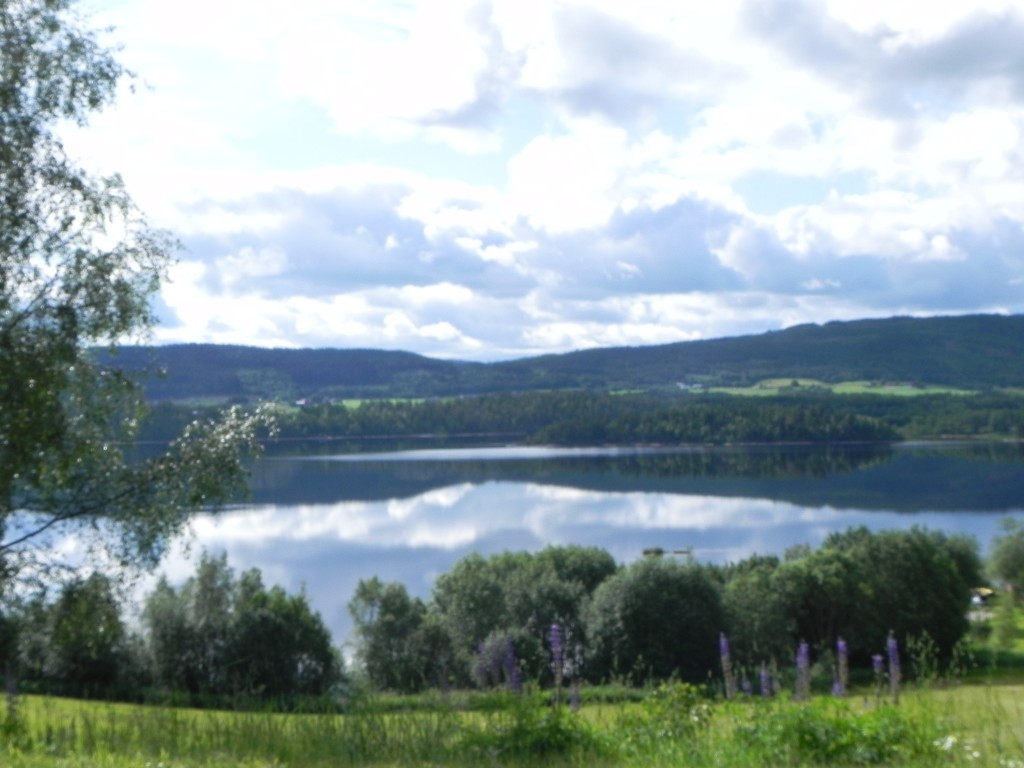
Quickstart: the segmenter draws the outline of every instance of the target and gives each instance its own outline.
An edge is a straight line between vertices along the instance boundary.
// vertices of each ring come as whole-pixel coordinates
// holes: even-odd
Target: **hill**
[[[215,400],[399,397],[423,397],[557,389],[660,389],[683,383],[710,386],[741,386],[769,378],[810,378],[832,383],[853,380],[894,381],[972,389],[1024,386],[1024,316],[975,315],[955,317],[917,318],[901,317],[799,326],[763,334],[643,347],[603,348],[492,363],[442,361],[407,352],[347,349],[281,349],[197,344],[122,348],[113,363],[127,370],[164,372],[144,378],[147,395],[152,400],[210,399]]]

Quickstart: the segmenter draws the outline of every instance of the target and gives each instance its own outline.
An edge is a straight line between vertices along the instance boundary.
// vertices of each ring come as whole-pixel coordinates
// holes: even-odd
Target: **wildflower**
[[[873,670],[877,678],[883,674],[883,659],[882,655],[878,654],[874,654],[872,657]]]
[[[799,700],[805,700],[809,698],[810,690],[810,655],[808,643],[802,641],[799,645],[796,657],[796,698]]]
[[[507,660],[509,639],[505,634],[492,633],[483,641],[478,643],[472,670],[473,677],[479,686],[483,688],[488,688],[500,685],[503,671],[508,674]]]
[[[770,673],[766,663],[762,662],[760,670],[760,687],[761,695],[766,698],[772,696],[772,682]]]
[[[847,643],[840,637],[837,641],[836,647],[837,659],[837,673],[833,689],[835,696],[845,696],[847,688],[848,678],[848,652]]]
[[[892,631],[890,632],[887,641],[887,650],[889,670],[889,680],[890,694],[892,695],[894,702],[898,702],[899,695],[900,673],[900,664],[898,643]]]
[[[563,630],[559,624],[553,623],[549,629],[549,641],[552,658],[552,668],[555,679],[556,703],[560,697],[564,670],[565,651]]]
[[[719,648],[725,687],[725,697],[728,699],[734,697],[736,690],[736,683],[735,674],[733,670],[728,639],[725,633],[720,633],[719,640]]]
[[[504,663],[506,680],[507,684],[509,690],[515,693],[521,693],[522,689],[521,679],[516,659],[514,645],[513,641],[511,637],[507,637],[506,642]]]
[[[957,737],[954,735],[947,735],[946,737],[932,742],[934,746],[943,751],[948,752],[952,751],[958,741]]]
[[[552,657],[552,668],[555,674],[556,679],[560,680],[563,672],[564,662],[564,637],[562,629],[559,624],[554,623],[550,626],[549,635],[550,649]]]

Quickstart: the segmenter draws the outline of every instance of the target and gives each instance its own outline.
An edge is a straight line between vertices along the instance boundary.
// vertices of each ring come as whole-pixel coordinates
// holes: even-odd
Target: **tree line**
[[[851,661],[870,665],[870,657],[882,649],[890,631],[902,643],[927,636],[941,659],[948,659],[968,629],[967,611],[972,589],[985,581],[975,540],[922,529],[876,532],[858,528],[830,535],[820,548],[794,547],[782,557],[756,555],[726,566],[707,565],[659,551],[622,567],[604,550],[571,546],[490,556],[468,555],[439,578],[428,601],[409,595],[402,583],[361,580],[348,607],[355,625],[356,657],[361,670],[376,689],[409,692],[450,685],[490,687],[512,675],[506,657],[514,655],[516,676],[551,683],[549,628],[557,623],[565,637],[564,677],[594,684],[617,680],[639,684],[673,677],[700,684],[718,669],[718,637],[723,632],[729,635],[738,668],[756,669],[763,663],[788,669],[797,644],[804,641],[819,654],[827,654],[840,636],[846,641]]]
[[[754,398],[671,396],[651,394],[610,394],[581,392],[524,393],[430,400],[367,400],[351,406],[340,402],[320,402],[293,409],[278,409],[276,417],[277,435],[284,439],[351,438],[387,436],[410,436],[493,435],[507,441],[569,445],[660,443],[665,444],[694,443],[715,444],[745,442],[874,442],[899,439],[899,433],[881,418],[856,413],[840,399],[764,400]],[[143,426],[142,439],[159,440],[180,430],[196,413],[196,408],[162,402],[153,406]]]
[[[979,438],[1024,436],[1024,411],[1018,394],[888,396],[876,395],[840,395],[808,391],[764,398],[704,394],[658,393],[615,394],[575,391],[567,392],[537,392],[419,400],[368,400],[352,403],[326,401],[306,404],[299,408],[276,408],[277,437],[285,440],[428,436],[492,435],[504,441],[566,445],[623,444],[699,444],[797,442],[880,442],[953,436]],[[142,426],[141,439],[157,441],[171,439],[197,416],[214,410],[163,401],[152,406]]]
[[[343,663],[325,624],[303,594],[289,594],[278,585],[267,589],[257,568],[236,575],[224,556],[201,555],[195,574],[177,589],[162,577],[144,600],[137,628],[125,619],[118,583],[101,571],[69,580],[52,595],[40,592],[0,613],[0,655],[6,659],[8,682],[17,679],[22,690],[80,697],[176,702],[197,705],[243,704],[256,701],[288,707],[326,696],[343,678]]]
[[[973,589],[987,582],[975,539],[916,527],[903,531],[873,532],[861,527],[831,534],[820,547],[794,546],[781,556],[756,555],[722,566],[697,562],[690,554],[651,550],[634,563],[619,565],[608,552],[596,547],[552,546],[538,551],[466,556],[438,578],[428,600],[410,595],[404,585],[372,577],[360,580],[347,606],[354,623],[354,668],[347,668],[319,614],[311,608],[305,595],[265,586],[257,569],[236,574],[224,556],[201,555],[194,574],[178,588],[161,578],[144,599],[138,621],[126,621],[116,582],[100,572],[70,580],[52,595],[38,594],[0,613],[0,653],[7,661],[7,679],[17,678],[23,690],[74,696],[221,706],[321,706],[361,680],[370,690],[412,693],[430,689],[489,688],[524,679],[551,686],[557,674],[567,683],[643,685],[672,678],[699,684],[720,676],[719,638],[728,636],[734,673],[752,678],[763,665],[781,671],[791,667],[795,648],[804,643],[826,665],[838,639],[843,639],[852,665],[868,668],[891,634],[903,648],[927,641],[940,661],[951,659],[969,627],[968,610]],[[1004,583],[1024,590],[1024,525],[1008,519],[993,545],[990,572]],[[562,666],[552,668],[551,629],[557,624]]]

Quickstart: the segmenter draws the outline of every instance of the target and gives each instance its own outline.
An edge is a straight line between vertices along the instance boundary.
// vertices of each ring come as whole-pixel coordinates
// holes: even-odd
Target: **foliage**
[[[857,622],[858,601],[866,598],[861,589],[865,570],[871,567],[869,563],[838,549],[823,547],[799,557],[786,559],[773,574],[772,585],[776,593],[781,617],[785,618],[790,631],[789,648],[796,648],[796,641],[805,640],[818,649],[828,648],[838,636],[856,641],[860,628]],[[885,635],[884,630],[880,636],[870,636],[868,641],[881,642]],[[859,645],[855,642],[853,648],[860,649]]]
[[[462,559],[448,572],[439,576],[433,592],[430,608],[447,634],[457,663],[456,682],[469,682],[479,644],[495,631],[510,636],[515,644],[517,658],[524,675],[532,679],[550,681],[550,671],[544,646],[546,629],[557,622],[566,632],[571,657],[575,657],[574,646],[584,639],[583,605],[594,589],[616,570],[614,558],[600,549],[571,546],[547,548],[535,554],[523,552],[506,553],[487,558],[474,553]]]
[[[809,640],[817,665],[831,669],[836,638],[843,637],[851,664],[868,667],[889,636],[910,654],[910,674],[931,679],[955,663],[956,645],[965,633],[967,594],[980,568],[974,541],[917,529],[876,533],[852,528],[829,538],[821,548],[798,547],[783,560],[755,556],[723,568],[651,557],[621,568],[602,550],[571,547],[467,557],[440,578],[428,604],[410,596],[402,584],[361,580],[349,605],[356,627],[356,659],[369,687],[377,691],[414,692],[460,686],[519,689],[524,680],[547,687],[557,683],[551,661],[552,625],[558,625],[564,684],[616,680],[646,685],[676,678],[699,684],[719,675],[719,633],[731,638],[731,661],[738,678],[754,679],[762,663],[785,670],[797,645]],[[145,600],[141,639],[127,636],[109,580],[100,576],[72,582],[50,602],[38,598],[5,615],[0,643],[19,650],[24,678],[49,690],[82,695],[139,695],[147,683],[156,694],[204,704],[243,699],[289,701],[334,693],[343,672],[324,625],[304,596],[264,587],[258,570],[235,575],[224,556],[202,554],[194,576],[178,589],[162,578]]]
[[[259,572],[253,569],[236,578],[224,555],[215,558],[203,553],[195,574],[178,590],[162,579],[145,601],[144,620],[153,679],[159,688],[199,697],[234,696],[271,698],[324,696],[341,677],[340,658],[331,645],[330,635],[320,616],[312,611],[304,594],[288,595],[280,587],[264,588]]]
[[[819,653],[829,651],[838,637],[844,638],[850,655],[863,664],[880,651],[888,632],[893,631],[902,646],[928,638],[941,665],[951,662],[956,646],[969,630],[967,611],[971,588],[981,582],[981,562],[975,540],[965,536],[949,536],[917,527],[906,531],[872,532],[865,528],[854,528],[830,535],[819,549],[797,548],[781,563],[772,558],[755,557],[726,569],[724,599],[734,645],[738,656],[748,664],[786,660],[799,640],[807,640]]]
[[[291,438],[357,438],[431,434],[438,438],[490,435],[492,439],[571,444],[658,442],[662,443],[805,442],[824,444],[948,437],[1015,437],[1024,433],[1024,414],[1019,393],[995,392],[965,396],[921,394],[911,398],[879,394],[837,395],[806,389],[757,398],[675,392],[636,391],[617,395],[583,391],[524,392],[441,399],[387,399],[352,402],[320,401],[280,410],[281,435]],[[157,403],[142,429],[150,440],[175,434],[191,419],[199,402]]]
[[[818,698],[798,706],[761,705],[750,708],[747,719],[736,729],[736,737],[767,765],[866,765],[907,764],[934,755],[933,744],[941,732],[937,723],[911,719],[902,708],[888,706],[866,709],[839,699]]]
[[[853,663],[869,666],[871,657],[882,650],[890,630],[902,648],[922,647],[926,637],[937,665],[945,668],[968,629],[967,609],[971,587],[982,577],[980,561],[974,539],[924,530],[872,532],[859,527],[830,536],[821,548],[797,547],[784,560],[756,555],[723,568],[649,557],[619,569],[606,551],[573,547],[550,547],[538,553],[509,552],[494,556],[468,555],[439,577],[429,603],[411,598],[401,584],[384,584],[375,579],[361,582],[350,605],[357,629],[357,659],[377,690],[418,691],[432,685],[499,686],[510,682],[504,655],[513,647],[517,674],[546,686],[553,683],[546,630],[557,623],[565,634],[565,677],[577,681],[628,680],[634,685],[667,680],[673,675],[696,684],[719,674],[718,633],[728,633],[736,672],[751,680],[763,664],[788,669],[797,644],[807,641],[821,664],[830,665],[835,642],[840,636]]]
[[[1009,651],[1015,648],[1019,631],[1017,624],[1016,608],[1015,604],[1016,598],[1015,593],[1011,591],[1004,591],[995,598],[995,603],[990,621],[991,639],[995,647],[1000,650]]]
[[[927,634],[935,644],[939,657],[948,662],[956,645],[968,630],[967,612],[972,588],[982,583],[982,566],[974,539],[914,527],[907,531],[884,531],[872,533],[863,527],[830,534],[821,550],[849,557],[857,564],[856,594],[850,596],[852,612],[848,625],[837,627],[837,634],[849,640],[851,656],[863,658],[880,647],[881,639],[892,630],[904,648],[910,638]]]
[[[114,350],[123,338],[143,336],[153,322],[148,303],[168,267],[173,244],[165,234],[149,228],[116,176],[94,177],[67,157],[56,130],[63,123],[85,124],[91,114],[109,104],[127,73],[73,10],[73,0],[22,0],[0,4],[0,413],[0,561],[23,582],[54,563],[53,542],[60,533],[90,539],[95,556],[104,555],[124,566],[154,564],[168,538],[180,529],[189,510],[222,501],[243,489],[242,453],[255,447],[252,433],[262,417],[235,412],[222,421],[193,424],[163,455],[138,463],[129,462],[125,448],[135,435],[142,405],[138,388],[117,368],[99,363],[91,349],[98,344]]]
[[[625,749],[629,752],[639,754],[650,754],[667,741],[680,742],[692,741],[709,727],[712,717],[712,708],[710,703],[693,684],[670,682],[661,684],[651,691],[638,707],[626,710],[620,719],[618,726],[623,735]]]
[[[841,401],[754,401],[745,398],[713,397],[697,399],[675,395],[642,394],[614,395],[580,391],[521,393],[440,400],[410,401],[381,400],[364,402],[356,408],[326,403],[307,406],[280,418],[282,434],[297,437],[330,435],[351,437],[422,434],[449,435],[482,433],[508,436],[535,443],[570,445],[590,445],[608,443],[711,443],[801,441],[820,442],[892,440],[897,434],[878,419],[856,415]]]
[[[724,575],[725,581],[722,596],[732,650],[738,658],[757,663],[788,660],[793,651],[793,640],[801,634],[794,625],[795,618],[787,601],[787,594],[781,587],[778,572],[780,565],[778,558],[755,555],[728,568]]]
[[[1008,585],[1016,592],[1024,594],[1024,522],[1006,516],[1000,522],[1002,533],[993,538],[989,559],[990,568],[994,577]]]
[[[544,760],[560,756],[597,756],[611,753],[610,744],[584,719],[563,706],[550,706],[536,697],[506,695],[502,706],[481,717],[480,726],[463,728],[458,749],[468,756],[477,756],[481,763],[498,764],[510,759]]]
[[[375,578],[360,581],[348,606],[355,625],[357,661],[375,689],[414,692],[430,686],[463,685],[497,685],[506,679],[505,656],[511,642],[517,672],[532,680],[550,681],[551,673],[544,632],[556,622],[567,632],[567,671],[576,676],[580,662],[577,648],[585,639],[581,608],[594,589],[617,568],[613,558],[600,549],[571,546],[547,548],[536,553],[510,552],[488,558],[471,553],[438,579],[429,605],[410,597],[403,585],[382,582]]]
[[[375,689],[412,693],[431,686],[440,687],[447,682],[446,668],[451,666],[448,638],[429,614],[422,601],[410,597],[402,584],[384,583],[374,577],[369,580],[360,580],[349,604],[349,612],[354,622],[357,661]]]
[[[130,687],[139,685],[130,638],[121,616],[121,607],[112,580],[99,572],[85,577],[77,577],[62,585],[54,601],[46,602],[38,595],[24,607],[17,618],[19,653],[23,677],[28,684],[58,694],[89,697],[118,696]]]
[[[634,682],[666,679],[674,675],[687,682],[702,682],[717,664],[717,640],[725,621],[719,586],[707,569],[696,564],[657,559],[642,559],[619,571],[601,583],[587,607],[586,624],[589,657],[587,675],[592,680],[607,680],[617,675],[630,676]]]

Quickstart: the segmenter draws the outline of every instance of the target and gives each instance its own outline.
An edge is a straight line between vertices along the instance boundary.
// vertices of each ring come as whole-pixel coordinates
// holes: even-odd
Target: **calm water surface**
[[[403,582],[413,594],[426,598],[436,577],[469,552],[492,553],[573,544],[603,547],[622,563],[638,559],[645,548],[690,549],[698,560],[723,563],[758,553],[779,553],[796,544],[818,545],[830,532],[861,524],[877,530],[920,525],[949,532],[973,534],[984,547],[997,531],[1000,516],[1024,516],[1024,447],[1013,445],[904,445],[896,447],[815,448],[807,447],[655,450],[645,449],[445,448],[350,454],[322,444],[293,455],[267,455],[254,469],[252,503],[218,514],[197,517],[191,557],[203,548],[226,552],[233,568],[260,567],[266,583],[297,590],[303,586],[341,645],[351,629],[345,607],[359,579],[372,577]],[[174,552],[164,570],[173,582],[184,579],[194,567],[185,553]]]

